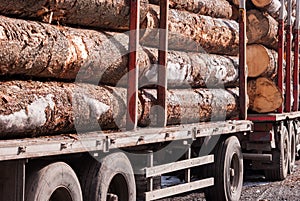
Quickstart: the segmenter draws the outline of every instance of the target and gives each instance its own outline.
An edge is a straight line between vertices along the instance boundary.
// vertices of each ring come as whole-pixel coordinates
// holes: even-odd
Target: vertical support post
[[[138,0],[130,0],[130,21],[129,44],[129,61],[128,70],[127,103],[126,127],[127,130],[132,130],[136,129],[137,125],[137,111],[138,91],[138,74],[139,70],[138,65],[138,60],[137,55],[139,40],[139,21],[140,13],[140,1]]]
[[[169,4],[169,0],[161,0],[160,3],[160,14],[159,35],[159,48],[158,65],[159,63],[158,70],[158,90],[157,88],[158,105],[164,110],[162,111],[158,111],[157,117],[158,119],[157,120],[158,126],[162,126],[162,127],[166,126],[167,122],[167,107],[166,103],[167,85],[167,63],[168,41],[168,16]]]
[[[240,110],[240,114],[239,118],[242,120],[246,120],[247,118],[247,77],[246,56],[246,4],[245,0],[240,0],[239,15],[239,92],[240,100],[239,98]]]
[[[286,90],[285,95],[286,93],[285,107],[285,111],[287,112],[291,112],[291,101],[292,103],[291,96],[291,77],[292,79],[291,72],[291,61],[292,43],[292,18],[291,20],[292,12],[292,4],[291,0],[288,0],[288,15],[287,22],[286,41],[287,39],[286,48]]]
[[[148,153],[148,167],[153,167],[154,163],[154,155],[152,150],[151,149]],[[148,179],[148,191],[151,191],[149,192],[153,191],[153,177],[152,177]]]
[[[293,111],[298,111],[299,109],[299,46],[300,20],[300,0],[297,0],[296,13],[296,20],[294,30],[294,60],[293,79],[293,100],[294,98],[293,107]]]
[[[278,82],[277,84],[282,94],[284,93],[283,88],[283,66],[284,48],[284,4],[284,0],[281,0],[281,4],[279,20],[278,31],[278,67],[277,71],[278,78]],[[283,105],[281,105],[281,106],[278,110],[279,114],[283,112]]]
[[[186,183],[190,183],[191,181],[191,169],[189,168],[185,170],[185,181]],[[186,157],[187,159],[191,159],[191,146],[190,144],[186,145],[188,146],[188,149],[186,153]]]

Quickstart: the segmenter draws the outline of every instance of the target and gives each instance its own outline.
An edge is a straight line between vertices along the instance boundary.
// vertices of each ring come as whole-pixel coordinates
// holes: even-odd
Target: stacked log
[[[122,88],[103,86],[98,86],[90,84],[58,82],[20,81],[2,81],[0,91],[0,138],[28,137],[49,134],[80,132],[109,129],[119,129],[123,128],[125,124],[126,104],[126,89]],[[200,122],[200,121],[223,120],[237,116],[238,112],[238,88],[222,89],[215,89],[199,88],[197,89],[169,89],[167,95],[167,124],[171,125]],[[264,112],[279,107],[281,94],[274,87],[266,78],[261,78],[257,80],[249,82],[248,87],[250,100],[249,101],[250,109],[259,112]],[[139,126],[143,127],[155,124],[156,119],[151,116],[156,114],[151,112],[151,108],[156,104],[156,91],[152,89],[144,89],[139,92],[138,118]],[[263,105],[267,103],[268,109]]]
[[[91,2],[78,0],[72,3],[68,1],[40,1],[0,0],[0,13],[6,16],[0,16],[0,74],[2,78],[0,92],[0,138],[29,137],[33,136],[112,129],[119,130],[125,126],[128,55],[128,35],[129,13],[128,0],[116,1],[99,0]],[[203,0],[170,0],[169,27],[169,49],[167,63],[168,84],[167,99],[167,124],[171,125],[231,119],[239,115],[238,74],[238,22],[232,19],[233,4],[222,0],[213,1]],[[156,0],[149,0],[153,5],[142,2],[140,42],[145,46],[139,48],[139,77],[140,85],[138,105],[138,126],[143,127],[156,125],[155,108],[157,104],[156,89],[157,80],[159,11]],[[275,111],[282,104],[282,95],[273,81],[276,55],[272,50],[260,45],[253,45],[248,47],[249,58],[262,54],[265,58],[262,64],[254,63],[255,78],[248,82],[249,111],[262,113]],[[248,31],[249,44],[266,41],[266,37]],[[273,35],[269,42],[268,48],[276,46]],[[265,69],[259,72],[258,65],[264,65]]]

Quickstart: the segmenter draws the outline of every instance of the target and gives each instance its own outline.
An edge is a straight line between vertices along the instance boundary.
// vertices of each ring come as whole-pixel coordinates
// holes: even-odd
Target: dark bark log
[[[274,82],[266,78],[261,77],[255,80],[250,80],[248,83],[249,108],[249,109],[256,112],[261,113],[275,112],[275,110],[279,108],[283,102],[282,94],[281,92]]]
[[[251,10],[247,12],[247,32],[248,44],[262,44],[267,47],[272,49],[277,50],[278,46],[278,22],[268,14],[266,13],[261,12],[257,10]]]
[[[238,25],[236,21],[225,19],[218,19],[207,16],[192,14],[188,12],[171,9],[169,13],[169,48],[174,50],[195,51],[204,51],[210,53],[233,55],[238,55]],[[145,30],[143,34],[140,42],[145,45],[157,47],[158,45],[159,10],[157,6],[151,6],[150,10],[142,26]]]
[[[105,33],[88,30],[65,28],[39,23],[0,17],[0,46],[3,47],[0,53],[0,75],[25,75],[40,78],[51,78],[87,82],[95,84],[99,82],[103,84],[126,86],[126,75],[128,63],[128,36],[124,34]],[[233,86],[236,82],[238,76],[237,71],[238,67],[237,62],[237,58],[193,52],[182,52],[170,51],[168,58],[168,81],[170,87],[201,87]],[[156,72],[157,66],[152,64],[157,64],[157,50],[149,48],[140,48],[139,55],[140,79],[142,84],[156,84]],[[150,83],[146,82],[150,79]]]
[[[259,77],[259,76],[263,77],[267,77],[273,79],[274,79],[277,73],[277,64],[278,56],[276,51],[268,49],[265,47],[261,45],[253,44],[255,45],[248,45],[247,48],[247,56],[248,76],[251,77]]]
[[[63,0],[59,1],[55,0],[28,0],[24,1],[16,0],[0,0],[0,13],[4,15],[16,16],[16,17],[36,19],[45,22],[54,21],[63,24],[68,24],[86,26],[109,29],[125,30],[129,30],[129,15],[130,11],[129,6],[129,1],[125,0],[96,0],[92,1],[88,0]],[[141,20],[145,20],[144,19],[148,10],[148,4],[147,0],[141,0]]]
[[[65,83],[53,82],[15,81],[8,81],[6,82],[0,82],[0,128],[1,138],[29,137],[34,136],[67,133],[71,133],[76,131],[80,133],[93,130],[98,130],[123,128],[126,111],[126,90],[121,88],[114,88],[84,84]],[[186,89],[184,90],[169,90],[167,94],[168,122],[169,125],[184,123],[194,123],[202,121],[221,120],[235,116],[237,113],[237,99],[236,90],[227,91],[223,89]],[[151,107],[156,103],[155,90],[145,90],[140,92],[139,98],[141,103],[138,111],[139,125],[142,126],[154,125],[155,122],[152,117],[156,113],[151,112]]]
[[[225,18],[230,19],[232,15],[232,7],[227,0],[213,0],[215,1],[207,0],[170,0],[169,7],[173,9],[184,10],[203,15],[207,15],[212,17],[221,18]],[[149,2],[158,5],[160,2],[160,0],[149,0]]]

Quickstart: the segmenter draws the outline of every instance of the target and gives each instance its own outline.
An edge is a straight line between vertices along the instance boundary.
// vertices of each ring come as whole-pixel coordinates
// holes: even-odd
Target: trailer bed
[[[168,142],[176,140],[186,140],[190,139],[193,140],[197,138],[216,135],[237,133],[244,132],[250,132],[252,129],[252,122],[245,120],[236,120],[232,121],[209,122],[205,122],[196,124],[191,124],[161,128],[141,128],[134,131],[118,132],[91,132],[84,134],[68,134],[52,136],[7,140],[0,140],[0,161],[41,157],[58,155],[94,151],[102,151],[106,152],[110,149],[114,149],[149,144],[163,142]]]

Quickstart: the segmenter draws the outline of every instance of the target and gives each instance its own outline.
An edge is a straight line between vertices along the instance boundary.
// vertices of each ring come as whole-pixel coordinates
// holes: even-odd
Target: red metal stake
[[[240,100],[239,98],[240,108],[240,114],[239,118],[242,120],[246,120],[247,118],[247,79],[246,58],[246,9],[245,0],[240,0],[239,17],[239,92]]]
[[[291,0],[288,0],[288,15],[287,30],[286,37],[287,41],[286,52],[286,90],[285,95],[286,93],[285,107],[285,111],[287,112],[291,112],[291,102],[292,104],[291,95],[292,91],[291,86],[291,77],[292,79],[291,72],[291,54],[292,50],[291,46],[292,40],[292,22],[291,18],[292,12],[292,5]]]
[[[158,126],[162,126],[162,127],[166,126],[167,122],[167,107],[166,103],[167,85],[167,64],[168,42],[168,16],[169,4],[169,0],[161,0],[160,3],[160,22],[159,29],[160,27],[159,34],[159,53],[158,62],[159,66],[158,71],[158,90],[157,88],[158,105],[164,110],[162,111],[158,111],[157,117],[158,119],[157,120]]]
[[[140,4],[139,0],[130,0],[130,22],[129,45],[129,55],[128,76],[127,99],[127,107],[126,124],[126,128],[127,130],[131,130],[136,129],[137,125],[137,112],[138,90],[138,74],[139,70],[138,65],[137,55],[139,40],[139,24],[140,8]]]
[[[284,0],[281,0],[281,6],[282,4],[280,11],[278,33],[278,71],[277,73],[278,77],[278,84],[277,84],[279,88],[283,95],[283,68],[284,44],[284,19],[283,21],[284,13]],[[281,106],[278,110],[279,114],[283,112],[283,106]]]
[[[294,32],[294,61],[293,80],[293,100],[294,98],[293,107],[293,111],[298,111],[299,109],[299,36],[300,30],[299,32],[300,26],[300,1],[298,0],[297,0],[296,19],[295,27]]]

